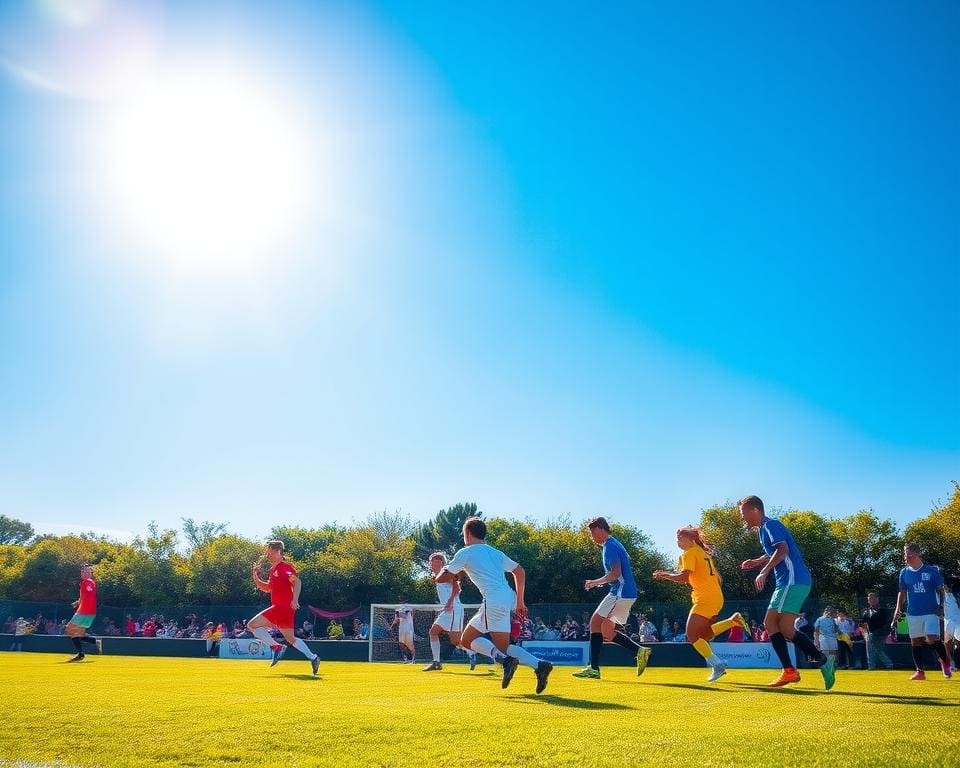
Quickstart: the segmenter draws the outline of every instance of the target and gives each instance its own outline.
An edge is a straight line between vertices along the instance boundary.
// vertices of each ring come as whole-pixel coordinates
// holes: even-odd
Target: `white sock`
[[[433,660],[434,662],[439,663],[440,659],[440,641],[438,637],[431,637],[430,642],[431,649]]]
[[[723,664],[722,660],[713,653],[706,661],[712,667],[716,667]]]
[[[251,630],[252,634],[258,639],[269,646],[273,646],[277,645],[277,642],[266,628],[261,626]]]
[[[296,649],[300,651],[307,659],[312,660],[316,655],[309,648],[306,644],[304,640],[300,638],[295,638],[293,645]]]
[[[501,655],[494,645],[488,638],[478,637],[472,641],[470,648],[476,652],[490,657],[496,660],[498,655]]]
[[[540,661],[538,658],[518,645],[509,645],[506,654],[515,658],[525,665],[535,669],[537,668]]]

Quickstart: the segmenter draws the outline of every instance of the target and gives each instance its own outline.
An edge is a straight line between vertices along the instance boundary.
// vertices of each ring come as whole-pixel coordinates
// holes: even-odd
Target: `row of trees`
[[[126,545],[101,536],[35,536],[30,524],[0,515],[0,599],[67,603],[75,597],[78,564],[95,563],[100,602],[113,606],[250,605],[262,602],[250,578],[251,565],[262,555],[262,544],[229,532],[224,524],[184,520],[181,532],[150,525],[147,534]],[[427,524],[417,525],[403,513],[378,513],[357,526],[328,525],[318,528],[278,526],[270,534],[286,543],[289,558],[298,568],[304,583],[304,601],[330,609],[344,609],[374,602],[395,602],[400,594],[415,602],[434,602],[435,594],[426,569],[426,556],[437,549],[451,554],[462,545],[460,531],[464,518],[479,513],[475,504],[460,504],[441,511]],[[893,521],[880,519],[869,509],[841,519],[827,519],[812,511],[775,511],[794,535],[815,578],[814,594],[829,601],[848,602],[871,587],[894,593],[904,540],[915,540],[927,549],[929,560],[952,572],[960,572],[960,487],[955,482],[952,498],[901,532]],[[579,523],[564,519],[542,523],[501,518],[488,518],[488,540],[525,566],[528,576],[528,602],[580,603],[590,599],[582,589],[583,580],[599,575],[598,551]],[[703,510],[700,524],[717,549],[716,559],[728,599],[756,599],[751,575],[740,572],[739,563],[759,553],[756,534],[743,528],[735,504],[727,503]],[[649,579],[654,569],[672,566],[674,555],[664,556],[638,527],[613,524],[613,533],[628,549],[645,603],[686,600],[684,588]],[[468,585],[463,599],[478,602],[479,595]]]

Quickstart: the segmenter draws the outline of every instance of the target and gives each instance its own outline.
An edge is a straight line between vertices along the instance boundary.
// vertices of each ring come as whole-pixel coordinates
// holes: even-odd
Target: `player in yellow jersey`
[[[688,526],[677,530],[677,543],[682,551],[678,564],[677,572],[658,570],[653,573],[653,578],[688,584],[691,588],[692,607],[686,625],[686,638],[713,669],[708,682],[714,682],[726,673],[727,665],[713,653],[708,641],[737,623],[750,631],[740,613],[734,613],[728,618],[714,623],[724,603],[721,578],[714,564],[712,547],[705,541],[699,528]]]

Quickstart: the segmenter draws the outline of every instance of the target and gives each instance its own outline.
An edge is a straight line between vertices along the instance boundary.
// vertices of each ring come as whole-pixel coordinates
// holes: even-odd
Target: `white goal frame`
[[[435,619],[438,614],[442,612],[443,606],[438,603],[423,604],[419,603],[373,603],[370,607],[368,630],[368,662],[374,662],[374,632],[375,620],[378,609],[393,612],[402,605],[406,605],[415,611],[427,612],[432,611]],[[481,604],[469,604],[465,603],[461,605],[464,610],[464,629],[469,618],[480,608]],[[391,638],[386,641],[379,639],[375,642],[388,642],[396,644],[396,640]],[[383,663],[400,663],[384,661]]]

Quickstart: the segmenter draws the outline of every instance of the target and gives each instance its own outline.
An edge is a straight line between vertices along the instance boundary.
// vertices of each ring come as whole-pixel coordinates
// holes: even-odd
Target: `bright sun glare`
[[[178,269],[220,272],[252,270],[270,260],[294,230],[304,201],[307,163],[302,132],[283,103],[260,89],[255,80],[219,72],[209,75],[166,79],[145,88],[121,109],[114,124],[110,171],[124,222],[140,244]]]

